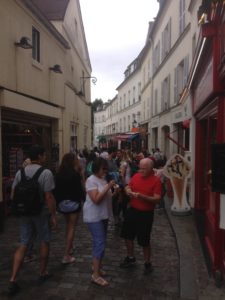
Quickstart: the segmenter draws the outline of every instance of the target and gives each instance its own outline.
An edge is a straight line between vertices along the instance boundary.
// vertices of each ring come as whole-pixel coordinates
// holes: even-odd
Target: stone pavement
[[[185,299],[196,300],[225,300],[225,285],[224,282],[220,289],[215,286],[215,282],[212,276],[209,275],[200,242],[197,232],[193,215],[185,216],[175,216],[171,214],[170,208],[172,204],[172,199],[166,198],[165,201],[165,207],[168,218],[171,226],[175,235],[179,256],[180,274],[179,278],[180,286],[180,299],[187,300]]]
[[[49,270],[54,276],[41,286],[37,286],[38,268],[38,261],[24,264],[19,277],[19,283],[22,291],[12,299],[53,300],[88,299],[113,300],[131,299],[140,300],[144,299],[163,300],[189,299],[198,300],[220,300],[225,299],[225,287],[216,288],[213,279],[209,277],[196,233],[192,216],[178,217],[170,215],[170,201],[166,198],[166,211],[156,212],[152,235],[152,258],[154,270],[150,276],[143,276],[143,259],[141,250],[137,245],[135,249],[137,261],[137,265],[134,269],[124,270],[119,268],[119,264],[125,253],[124,243],[119,236],[119,228],[110,223],[108,234],[108,242],[104,261],[110,286],[103,288],[90,283],[91,271],[91,238],[86,226],[80,217],[75,239],[75,251],[76,263],[64,267],[61,263],[64,247],[64,238],[65,226],[63,217],[58,214],[59,224],[58,229],[53,232],[53,238],[51,246],[51,253],[49,263]],[[4,295],[8,285],[13,254],[18,242],[18,219],[11,217],[6,220],[5,232],[0,237],[0,300],[9,299]]]
[[[136,250],[137,266],[131,270],[120,269],[119,264],[121,260],[125,255],[125,249],[123,241],[119,236],[119,229],[114,227],[112,224],[109,226],[108,241],[105,257],[105,269],[107,272],[107,278],[110,282],[110,287],[99,287],[90,282],[91,272],[91,242],[90,235],[85,224],[84,225],[80,217],[75,240],[75,252],[76,262],[72,265],[65,266],[61,264],[64,247],[64,219],[59,214],[59,225],[57,231],[53,232],[53,239],[51,249],[51,254],[49,264],[49,270],[54,276],[40,287],[37,286],[38,266],[38,261],[24,264],[19,277],[19,283],[21,287],[21,292],[12,299],[52,300],[86,299],[113,299],[117,300],[124,299],[179,299],[179,266],[178,255],[174,235],[164,211],[161,215],[156,213],[152,237],[152,250],[154,271],[151,275],[143,276],[143,259],[141,250],[137,245]],[[4,292],[7,289],[10,272],[13,253],[18,243],[18,220],[10,216],[6,223],[5,233],[0,236],[0,299],[7,299]]]

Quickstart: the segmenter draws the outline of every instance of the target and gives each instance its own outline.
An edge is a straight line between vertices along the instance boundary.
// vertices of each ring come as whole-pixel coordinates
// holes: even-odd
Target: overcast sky
[[[138,55],[145,44],[148,28],[148,22],[153,20],[157,14],[159,6],[157,0],[80,0],[82,15],[86,37],[89,52],[92,68],[92,76],[97,77],[96,85],[91,84],[91,89],[92,93],[91,98],[93,102],[96,98],[101,99],[105,102],[109,99],[112,99],[117,93],[116,89],[124,79],[124,73],[127,67]]]

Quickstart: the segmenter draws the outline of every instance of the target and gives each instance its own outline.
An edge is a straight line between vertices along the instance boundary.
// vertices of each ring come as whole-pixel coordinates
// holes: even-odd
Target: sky
[[[124,81],[124,73],[128,65],[137,57],[144,46],[148,30],[148,25],[149,21],[153,21],[157,14],[159,6],[157,0],[80,0],[81,11],[92,69],[92,76],[97,78],[96,84],[91,83],[91,100],[101,99],[105,102],[115,97],[117,93],[116,88]]]

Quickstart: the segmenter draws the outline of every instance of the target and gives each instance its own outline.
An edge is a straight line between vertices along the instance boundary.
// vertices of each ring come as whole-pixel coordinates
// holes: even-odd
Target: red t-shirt
[[[162,189],[161,183],[160,179],[153,174],[147,177],[142,177],[140,173],[136,173],[131,179],[129,183],[129,185],[131,188],[132,192],[136,192],[149,196],[154,196],[154,194],[161,195]],[[143,211],[150,211],[154,210],[154,208],[155,204],[149,202],[144,200],[135,198],[131,198],[130,201],[130,206],[138,210]]]

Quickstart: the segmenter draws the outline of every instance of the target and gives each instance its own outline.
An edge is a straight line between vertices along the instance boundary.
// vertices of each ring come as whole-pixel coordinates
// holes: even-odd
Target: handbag
[[[68,200],[65,200],[61,201],[58,205],[59,211],[63,213],[70,213],[78,211],[81,207],[81,203],[77,201]]]

